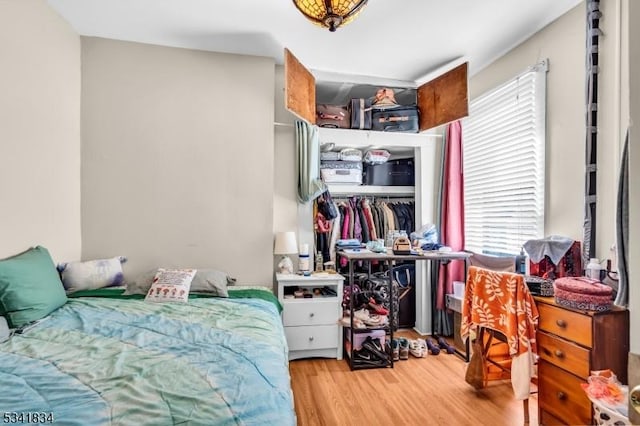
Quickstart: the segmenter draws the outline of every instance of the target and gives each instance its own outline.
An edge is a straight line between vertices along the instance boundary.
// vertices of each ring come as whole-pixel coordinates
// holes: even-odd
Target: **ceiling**
[[[474,74],[583,0],[371,0],[356,20],[333,33],[312,24],[303,17],[289,0],[49,0],[49,4],[81,35],[211,51],[273,57],[277,63],[282,63],[284,46],[289,48],[303,64],[315,71],[368,76],[407,81],[420,81],[433,72],[449,64],[468,61],[470,75]]]

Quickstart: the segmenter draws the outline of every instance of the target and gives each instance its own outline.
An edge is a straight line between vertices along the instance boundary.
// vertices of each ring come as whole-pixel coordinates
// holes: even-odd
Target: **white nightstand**
[[[330,274],[312,275],[308,277],[293,274],[287,275],[277,273],[276,277],[278,284],[278,298],[283,306],[282,316],[289,349],[289,360],[311,357],[321,357],[342,359],[342,328],[337,323],[341,315],[341,305],[343,294],[343,285],[344,277],[339,274]],[[306,289],[309,294],[313,294],[315,289],[329,288],[334,291],[336,295],[316,295],[310,298],[285,298],[285,295],[293,290],[291,287]]]

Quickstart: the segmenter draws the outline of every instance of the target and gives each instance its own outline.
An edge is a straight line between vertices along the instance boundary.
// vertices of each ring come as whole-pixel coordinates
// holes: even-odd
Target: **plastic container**
[[[591,258],[585,269],[585,275],[586,277],[594,279],[600,281],[602,267],[600,264],[599,259],[595,258]]]

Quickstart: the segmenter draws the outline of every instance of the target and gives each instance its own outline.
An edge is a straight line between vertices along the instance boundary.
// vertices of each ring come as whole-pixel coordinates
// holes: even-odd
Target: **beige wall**
[[[83,37],[82,144],[82,224],[83,258],[122,255],[130,257],[125,271],[130,277],[149,268],[172,266],[212,267],[227,271],[241,283],[271,285],[272,278],[273,176],[274,63],[271,59],[223,54]]]
[[[0,221],[0,259],[39,244],[47,247],[55,261],[76,260],[81,255],[80,215],[80,37],[42,0],[0,0],[0,140],[0,209],[2,217]]]
[[[549,70],[547,78],[547,112],[545,228],[545,235],[562,235],[583,241],[585,169],[585,54],[586,9],[584,2],[502,57],[473,77],[470,81],[472,98],[518,74],[529,66],[545,58],[549,58]],[[599,114],[597,192],[597,244],[595,256],[604,259],[613,257],[611,248],[615,241],[615,196],[620,149],[620,74],[619,29],[616,22],[617,5],[613,2],[601,2],[602,10],[606,17],[600,24],[605,36],[601,38],[599,88]]]

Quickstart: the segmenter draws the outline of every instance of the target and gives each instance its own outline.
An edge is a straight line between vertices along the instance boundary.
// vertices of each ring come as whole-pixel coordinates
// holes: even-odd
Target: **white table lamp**
[[[278,264],[278,271],[283,274],[293,274],[293,264],[291,259],[286,255],[291,254],[297,254],[298,252],[295,232],[291,231],[286,232],[280,232],[276,233],[275,239],[274,254],[279,255],[283,255],[283,257]]]

